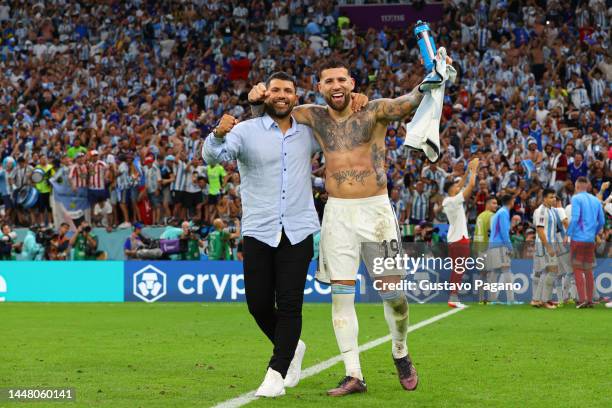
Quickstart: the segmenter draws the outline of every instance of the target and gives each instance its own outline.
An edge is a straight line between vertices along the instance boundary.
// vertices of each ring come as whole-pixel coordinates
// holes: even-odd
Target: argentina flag
[[[532,175],[536,170],[535,165],[532,160],[522,160],[522,165],[526,172],[526,177],[529,181],[530,180],[532,179]]]
[[[60,204],[68,211],[85,210],[89,208],[89,204],[87,196],[87,188],[80,188],[74,193],[66,180],[61,183],[53,180],[49,180],[53,187],[53,193],[55,201]]]

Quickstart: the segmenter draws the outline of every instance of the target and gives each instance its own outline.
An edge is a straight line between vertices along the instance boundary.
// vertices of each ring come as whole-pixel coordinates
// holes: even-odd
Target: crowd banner
[[[358,30],[366,30],[370,28],[378,29],[382,29],[386,27],[393,29],[407,29],[411,23],[415,23],[419,20],[434,22],[441,20],[443,16],[443,7],[441,2],[434,4],[428,4],[419,8],[405,4],[382,4],[360,5],[346,5],[340,6],[340,14],[349,18],[351,23],[355,25]]]

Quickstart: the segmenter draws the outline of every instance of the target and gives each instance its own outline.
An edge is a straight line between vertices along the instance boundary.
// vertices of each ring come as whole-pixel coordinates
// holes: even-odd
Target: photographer
[[[428,244],[435,243],[439,242],[439,233],[438,235],[439,230],[438,228],[434,228],[432,222],[421,221],[415,228],[414,242],[423,242]]]
[[[230,240],[236,238],[240,237],[240,225],[239,221],[236,221],[236,225],[233,229],[226,228],[224,221],[218,218],[213,221],[214,230],[208,235],[208,260],[231,260]]]
[[[144,240],[145,237],[141,234],[143,225],[140,223],[135,223],[133,231],[130,235],[126,240],[124,244],[124,252],[127,260],[133,259],[137,259],[137,253],[139,249],[142,249],[146,246]]]
[[[134,230],[126,240],[124,244],[124,253],[127,260],[144,259],[161,259],[164,255],[162,251],[159,247],[155,247],[153,240],[143,235],[142,232],[143,225],[138,222],[134,224]]]
[[[107,257],[105,252],[97,250],[98,244],[98,238],[91,231],[91,227],[87,222],[83,222],[78,228],[77,230],[70,240],[70,245],[74,250],[73,260],[105,260]]]
[[[181,224],[182,233],[179,238],[181,251],[179,255],[179,260],[200,260],[200,249],[204,244],[203,242],[196,233],[197,227],[194,227],[196,230],[192,230],[189,222],[187,220]]]
[[[58,234],[54,235],[50,242],[50,246],[47,250],[46,258],[50,260],[67,260],[69,255],[70,247],[70,241],[66,234],[68,233],[70,226],[66,223],[61,223]]]
[[[33,225],[27,233],[23,241],[23,245],[21,255],[19,258],[21,260],[42,260],[45,250],[43,243],[38,241],[37,237],[40,235],[41,229],[39,225]],[[50,236],[49,239],[50,242]]]
[[[9,224],[3,224],[1,229],[0,240],[0,260],[15,260],[15,253],[20,253],[22,248],[22,243],[16,243],[17,235],[11,228]]]

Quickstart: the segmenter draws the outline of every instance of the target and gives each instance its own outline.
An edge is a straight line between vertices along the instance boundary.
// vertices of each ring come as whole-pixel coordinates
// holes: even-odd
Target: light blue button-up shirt
[[[573,195],[571,202],[571,219],[568,228],[568,235],[572,241],[581,242],[595,242],[596,236],[605,225],[605,218],[602,205],[596,197],[591,194],[584,192]]]
[[[274,120],[268,115],[238,123],[222,140],[211,134],[205,140],[203,150],[203,159],[210,164],[226,161],[237,160],[239,172],[241,176],[241,195],[243,216],[241,226],[243,235],[252,237],[273,247],[278,247],[283,229],[292,244],[297,244],[313,233],[319,230],[320,226],[313,200],[311,177],[311,156],[321,148],[313,137],[311,129],[292,120],[292,126],[284,135]]]

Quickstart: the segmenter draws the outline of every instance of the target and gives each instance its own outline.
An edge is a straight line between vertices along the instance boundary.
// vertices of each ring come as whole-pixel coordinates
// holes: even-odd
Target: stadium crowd
[[[241,216],[240,179],[235,163],[211,166],[202,161],[201,145],[224,112],[243,120],[250,118],[247,91],[274,71],[284,70],[297,78],[299,102],[325,104],[316,90],[318,64],[333,56],[350,62],[357,90],[372,99],[401,96],[419,83],[424,75],[411,25],[402,30],[357,30],[332,1],[282,0],[82,1],[63,0],[30,2],[0,1],[0,192],[3,201],[2,222],[8,228],[37,224],[68,228],[81,218],[110,230],[144,224],[163,225],[184,220],[209,228],[216,238],[238,246],[235,230]],[[438,45],[446,46],[459,74],[456,84],[447,86],[440,135],[442,156],[438,163],[429,163],[421,153],[404,149],[405,124],[397,122],[388,128],[386,154],[388,189],[406,240],[431,239],[434,224],[447,224],[442,207],[445,180],[463,175],[470,158],[480,157],[477,189],[467,204],[468,222],[473,224],[490,196],[514,195],[512,235],[516,241],[534,240],[535,230],[531,222],[545,186],[554,188],[563,207],[569,204],[577,177],[586,176],[595,195],[612,174],[611,129],[612,63],[609,46],[610,13],[604,0],[446,1],[442,21],[430,23]],[[321,217],[326,200],[324,162],[319,154],[311,160],[315,204]],[[52,191],[63,183],[75,193],[87,190],[88,209],[64,208]],[[223,246],[221,259],[231,257]]]

